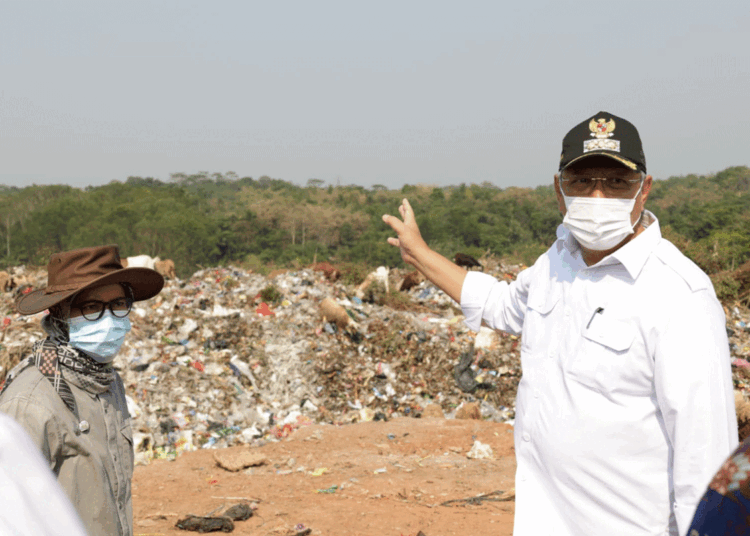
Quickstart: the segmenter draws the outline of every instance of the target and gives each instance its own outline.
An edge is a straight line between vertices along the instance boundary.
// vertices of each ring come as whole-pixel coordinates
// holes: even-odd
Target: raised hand
[[[403,260],[417,269],[428,279],[456,301],[460,303],[462,285],[466,275],[466,271],[435,251],[431,250],[422,237],[415,219],[413,210],[407,199],[403,199],[398,211],[402,219],[388,215],[383,215],[383,221],[391,227],[397,234],[397,238],[391,237],[387,239],[388,243],[399,248]]]
[[[387,239],[388,243],[399,248],[403,261],[420,269],[417,259],[420,250],[429,249],[422,237],[415,219],[413,210],[407,199],[404,199],[399,207],[399,212],[403,221],[394,216],[388,215],[383,215],[383,221],[391,227],[398,234],[397,238],[391,237]]]

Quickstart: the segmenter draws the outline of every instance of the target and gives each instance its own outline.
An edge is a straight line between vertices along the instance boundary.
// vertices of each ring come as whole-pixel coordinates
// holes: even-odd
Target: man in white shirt
[[[516,399],[515,444],[517,457],[515,535],[685,535],[697,503],[716,469],[738,442],[724,313],[708,277],[661,235],[657,218],[643,207],[652,186],[638,132],[630,122],[602,111],[573,128],[564,138],[559,170],[553,179],[560,210],[564,217],[553,246],[511,284],[482,273],[466,271],[429,248],[420,235],[411,206],[405,199],[399,209],[402,219],[386,215],[382,218],[399,234],[387,242],[400,248],[402,257],[462,305],[468,327],[477,331],[483,321],[492,328],[522,335],[522,375]]]

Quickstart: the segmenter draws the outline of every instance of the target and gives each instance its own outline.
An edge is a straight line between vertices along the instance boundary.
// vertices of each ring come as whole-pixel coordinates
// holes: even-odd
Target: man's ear
[[[644,180],[641,193],[642,199],[642,203],[645,205],[647,199],[652,187],[653,180],[651,175],[647,175]]]

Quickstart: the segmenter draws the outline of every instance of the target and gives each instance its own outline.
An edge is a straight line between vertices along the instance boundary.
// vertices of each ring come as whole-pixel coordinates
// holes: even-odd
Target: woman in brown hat
[[[17,312],[27,315],[49,310],[41,323],[48,336],[33,345],[32,355],[10,371],[0,394],[0,410],[16,419],[27,431],[41,451],[76,509],[90,536],[133,535],[131,484],[133,465],[132,433],[122,380],[111,364],[131,326],[128,317],[133,302],[149,299],[159,293],[164,283],[162,276],[149,268],[122,268],[117,246],[101,246],[54,254],[49,261],[47,287],[25,295],[16,302]]]

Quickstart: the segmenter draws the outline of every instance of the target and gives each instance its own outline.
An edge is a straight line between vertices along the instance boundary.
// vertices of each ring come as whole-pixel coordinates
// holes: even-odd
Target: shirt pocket
[[[583,327],[581,341],[568,373],[578,382],[601,391],[613,390],[621,386],[623,380],[627,381],[629,362],[629,356],[635,340],[636,329],[631,323],[611,317],[606,317],[606,313],[596,314],[589,326]]]
[[[525,315],[522,336],[522,345],[521,349],[523,354],[534,354],[546,352],[547,347],[551,342],[550,331],[552,328],[550,320],[554,310],[560,298],[560,292],[551,292],[538,291],[531,292],[527,301],[527,310]]]

